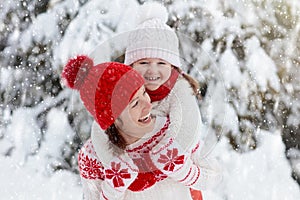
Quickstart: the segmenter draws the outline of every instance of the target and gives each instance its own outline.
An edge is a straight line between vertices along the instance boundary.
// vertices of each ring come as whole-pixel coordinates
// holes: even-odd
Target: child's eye
[[[150,63],[146,61],[142,61],[140,62],[139,63],[139,64],[144,65],[148,64]]]

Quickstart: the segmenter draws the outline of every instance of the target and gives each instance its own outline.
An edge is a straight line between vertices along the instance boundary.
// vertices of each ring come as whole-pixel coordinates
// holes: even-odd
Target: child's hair
[[[181,69],[175,66],[173,66],[178,72],[180,74],[187,80],[193,90],[193,94],[198,98],[196,99],[202,99],[202,93],[199,82],[194,78],[186,73]]]
[[[125,150],[127,144],[124,138],[119,132],[116,126],[114,125],[116,124],[113,124],[105,130],[105,132],[108,136],[110,142],[114,145],[122,150]]]

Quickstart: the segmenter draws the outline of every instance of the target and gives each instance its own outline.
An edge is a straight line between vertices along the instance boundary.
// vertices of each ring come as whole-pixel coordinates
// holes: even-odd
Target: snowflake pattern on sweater
[[[79,171],[81,176],[87,179],[100,179],[104,180],[104,175],[103,170],[104,168],[100,161],[98,159],[91,140],[90,138],[85,144],[83,148],[82,147],[78,155],[78,163]]]
[[[190,188],[198,189],[207,189],[213,187],[220,179],[218,166],[206,159],[201,158],[200,153],[200,149],[201,143],[195,141],[193,146],[187,151],[181,151],[176,154],[175,146],[170,146],[171,144],[166,143],[168,148],[160,147],[162,139],[170,133],[170,119],[163,117],[156,117],[157,125],[155,129],[140,140],[133,144],[128,146],[126,154],[131,158],[131,162],[138,167],[138,174],[136,174],[134,180],[129,186],[123,194],[119,193],[121,187],[113,188],[109,188],[107,183],[112,184],[112,179],[106,179],[105,171],[111,164],[112,153],[109,148],[108,139],[103,130],[94,122],[91,136],[92,140],[88,140],[82,148],[79,154],[79,167],[82,180],[84,195],[87,199],[98,200],[100,195],[103,199],[118,199],[122,198],[135,200],[142,199],[158,199],[163,196],[166,200],[172,194],[181,199],[192,199],[189,193]],[[184,152],[184,166],[187,157],[191,157],[193,161],[197,166],[194,168],[186,167],[186,172],[178,176],[176,180],[169,176],[169,173],[179,173],[178,169],[183,169],[183,167],[175,166],[173,172],[162,170],[152,170],[152,168],[157,169],[158,159],[165,156],[171,158],[176,158],[181,156]],[[157,154],[156,158],[150,158],[148,153],[153,153],[153,148],[161,150]],[[130,172],[133,170],[125,163],[130,160],[121,159],[122,164],[120,168],[125,169],[127,165]],[[129,179],[125,178],[121,180],[126,184]],[[194,192],[198,192],[196,196],[200,192],[193,190],[192,194],[194,197]],[[190,140],[193,138],[185,137]],[[159,164],[165,165],[164,162]],[[168,154],[168,150],[172,151]]]
[[[138,176],[128,189],[132,191],[142,191],[152,186],[157,182],[164,180],[167,176],[157,169],[153,163],[149,155],[149,151],[158,144],[161,139],[165,136],[166,131],[169,127],[170,121],[168,117],[166,122],[162,128],[150,138],[143,143],[136,147],[132,149],[125,150],[139,169],[139,173]],[[111,169],[104,169],[104,167],[97,156],[91,139],[89,139],[84,145],[81,149],[78,155],[78,163],[80,174],[83,178],[88,179],[111,179],[115,188],[123,186],[123,180],[131,177],[127,169],[121,169],[119,163],[112,163]]]
[[[178,155],[178,149],[176,148],[174,148],[171,150],[168,149],[166,154],[160,154],[160,156],[158,160],[156,160],[160,163],[164,164],[164,165],[163,169],[167,171],[174,171],[174,170],[177,164],[178,168],[180,166],[184,163],[184,155]]]
[[[105,178],[110,179],[112,179],[113,184],[115,188],[124,186],[123,178],[124,179],[130,179],[131,177],[130,173],[128,173],[128,169],[122,169],[121,167],[121,163],[117,163],[113,162],[111,164],[111,169],[107,169],[104,171],[105,177]]]

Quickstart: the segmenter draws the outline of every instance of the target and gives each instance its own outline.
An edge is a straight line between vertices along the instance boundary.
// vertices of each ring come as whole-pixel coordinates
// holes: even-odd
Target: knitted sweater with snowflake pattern
[[[126,191],[121,199],[131,200],[144,199],[170,199],[174,194],[183,199],[191,199],[189,189],[183,185],[172,180],[157,170],[146,169],[150,165],[146,166],[138,163],[149,163],[144,153],[153,147],[164,136],[169,125],[169,121],[165,118],[158,117],[156,120],[156,124],[154,130],[150,133],[147,134],[137,142],[129,146],[126,150],[127,152],[133,159],[140,169],[139,175]],[[97,123],[93,123],[91,139],[88,140],[79,152],[79,157],[78,161],[80,174],[82,179],[83,190],[85,199],[94,200],[101,199],[101,185],[105,180],[105,173],[103,163],[109,162],[110,157],[113,156],[114,152],[109,143],[107,135],[101,130]]]
[[[126,153],[128,153],[140,170],[136,179],[125,192],[121,199],[135,200],[136,199],[171,199],[175,196],[181,199],[191,199],[189,188],[184,185],[183,184],[168,177],[160,171],[156,169],[147,154],[168,132],[170,121],[166,118],[157,116],[155,128],[152,132],[147,134],[137,142],[131,145],[126,149]],[[114,153],[105,134],[95,122],[93,125],[91,139],[86,142],[79,154],[79,169],[82,180],[82,182],[85,199],[101,199],[101,185],[105,180],[105,173],[103,169],[103,163],[108,162],[109,157],[113,156]],[[206,170],[200,170],[201,174],[195,174],[195,179],[202,179],[201,183],[198,187],[206,188],[210,183],[212,179],[216,179],[218,175],[214,166],[210,166],[205,164],[197,163],[197,165]],[[194,155],[198,153],[197,142],[191,151]]]

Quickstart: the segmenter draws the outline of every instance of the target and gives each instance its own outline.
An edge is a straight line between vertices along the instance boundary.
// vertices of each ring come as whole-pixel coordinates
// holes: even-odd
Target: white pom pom
[[[157,2],[147,2],[149,3],[145,3],[141,6],[140,6],[137,17],[137,24],[140,24],[144,22],[145,21],[156,18],[160,19],[163,23],[166,23],[168,19],[168,13],[166,8],[161,4]]]

